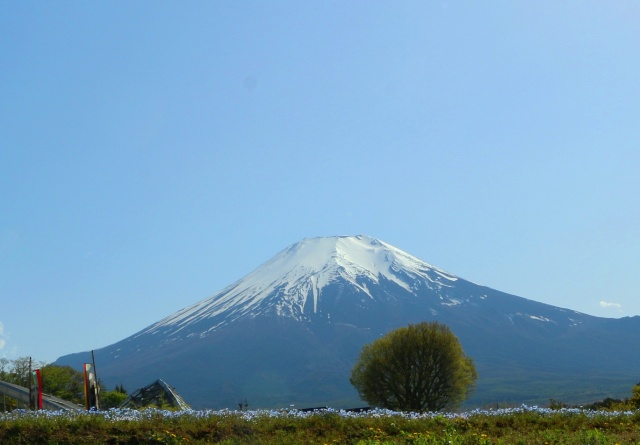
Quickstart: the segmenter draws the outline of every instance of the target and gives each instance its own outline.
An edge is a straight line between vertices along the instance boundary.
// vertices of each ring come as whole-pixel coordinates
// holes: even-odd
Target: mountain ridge
[[[631,388],[640,360],[627,355],[628,342],[640,342],[640,316],[624,321],[601,318],[511,295],[454,276],[380,240],[363,235],[334,237],[307,238],[286,248],[253,271],[216,294],[187,307],[114,344],[96,351],[101,363],[101,378],[108,382],[140,386],[159,377],[175,386],[193,406],[220,407],[236,406],[232,393],[268,406],[294,403],[357,404],[359,399],[347,379],[362,345],[398,327],[411,323],[436,320],[449,325],[461,341],[466,352],[476,361],[480,374],[475,404],[506,400],[519,402],[531,399],[527,386],[534,389],[536,400],[561,397],[551,392],[552,380],[589,373],[569,396],[577,399],[580,391],[592,387],[607,395],[611,385],[597,383],[597,376],[616,381],[612,396],[624,386]],[[77,363],[82,353],[59,358],[57,364]],[[194,375],[208,382],[207,388],[194,388]],[[182,374],[186,366],[194,369],[186,379]]]

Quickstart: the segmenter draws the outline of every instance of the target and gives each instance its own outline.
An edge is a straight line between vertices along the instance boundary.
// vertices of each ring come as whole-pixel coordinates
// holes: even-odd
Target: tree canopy
[[[477,375],[472,359],[466,356],[458,339],[447,326],[436,322],[425,322],[397,329],[363,347],[359,357],[352,371],[350,380],[364,400],[373,405],[394,410],[422,412],[456,408],[465,400],[474,386]]]
[[[82,404],[84,400],[84,376],[82,372],[75,370],[69,366],[59,366],[50,364],[43,367],[42,370],[44,392],[74,403]]]

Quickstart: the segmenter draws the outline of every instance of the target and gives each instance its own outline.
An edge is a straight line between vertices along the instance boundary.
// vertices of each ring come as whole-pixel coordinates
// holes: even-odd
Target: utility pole
[[[33,410],[34,409],[35,409],[33,402],[32,375],[32,359],[33,358],[29,357],[29,363],[28,378],[29,398],[29,409]]]

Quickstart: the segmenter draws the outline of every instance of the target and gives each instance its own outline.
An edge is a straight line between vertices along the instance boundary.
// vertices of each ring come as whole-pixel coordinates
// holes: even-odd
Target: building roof
[[[159,379],[149,385],[139,389],[134,392],[123,402],[118,406],[121,408],[135,408],[154,407],[163,408],[167,407],[176,408],[181,410],[190,409],[190,407],[176,391],[175,389],[160,379]]]

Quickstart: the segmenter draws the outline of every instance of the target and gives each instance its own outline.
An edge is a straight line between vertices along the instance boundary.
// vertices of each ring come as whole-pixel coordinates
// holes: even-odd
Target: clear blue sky
[[[640,315],[640,2],[634,1],[314,1],[142,1],[138,2],[4,1],[0,8],[0,357],[53,361],[61,355],[107,346],[186,306],[217,293],[289,245],[306,237],[366,234],[385,241],[462,278],[523,297],[600,316],[613,317]]]

